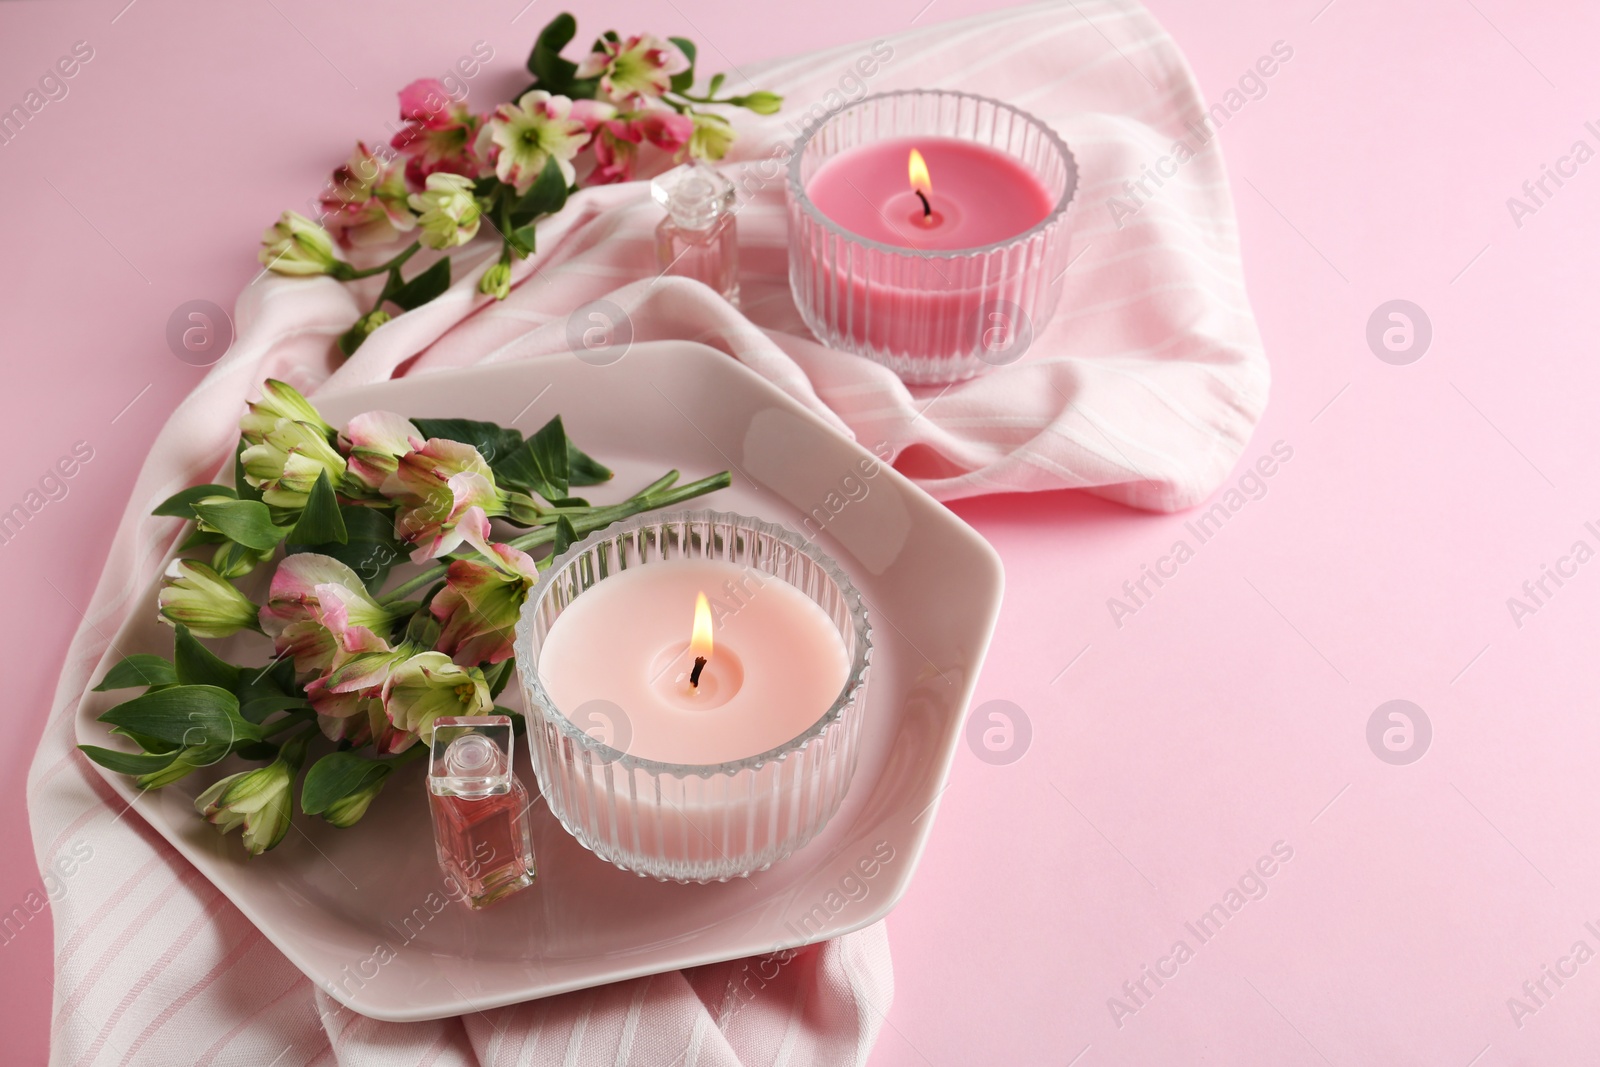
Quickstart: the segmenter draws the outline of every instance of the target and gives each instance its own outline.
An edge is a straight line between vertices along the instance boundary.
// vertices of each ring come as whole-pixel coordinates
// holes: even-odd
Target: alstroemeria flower
[[[258,607],[229,582],[205,564],[185,559],[176,559],[167,568],[158,596],[159,613],[164,620],[172,624],[184,624],[197,637],[212,639],[227,637],[243,629],[257,629]]]
[[[403,416],[387,411],[370,411],[353,417],[339,436],[340,449],[347,455],[347,477],[374,491],[378,490],[397,467],[399,458],[412,450],[411,441],[422,436],[416,426]]]
[[[525,194],[550,160],[554,159],[566,182],[571,185],[576,178],[572,160],[591,137],[582,122],[571,117],[573,102],[565,96],[555,96],[544,90],[531,90],[514,103],[500,104],[480,132],[478,146],[479,156],[489,154],[491,142],[495,152],[495,173],[501,181],[513,186],[518,195]]]
[[[620,113],[600,123],[593,149],[598,164],[588,178],[589,184],[608,184],[632,179],[638,145],[647,141],[667,151],[676,152],[688,144],[694,129],[693,119],[667,108],[648,107],[637,111]]]
[[[306,752],[306,739],[298,738],[284,744],[277,759],[265,767],[228,776],[218,781],[199,795],[194,802],[196,810],[225,833],[241,826],[243,844],[250,854],[257,855],[276,846],[288,832],[291,816],[293,786]]]
[[[278,655],[292,655],[298,670],[323,672],[342,664],[359,653],[389,651],[384,637],[399,618],[371,598],[355,571],[336,559],[316,553],[297,553],[285,557],[273,574],[267,604],[259,610],[260,629],[273,638]]]
[[[259,257],[261,263],[275,273],[294,276],[318,275],[332,273],[339,262],[334,254],[332,236],[323,226],[293,211],[284,211],[277,222],[264,232]]]
[[[292,386],[277,379],[267,379],[262,383],[260,399],[248,403],[247,413],[240,420],[241,435],[252,444],[259,443],[283,419],[306,423],[319,428],[326,435],[332,434],[333,428],[323,420],[316,408]]]
[[[402,168],[395,159],[381,159],[363,143],[359,141],[348,162],[333,172],[328,189],[320,198],[324,223],[343,247],[385,244],[414,229],[417,223],[407,204],[408,192]]]
[[[396,471],[386,479],[381,492],[398,503],[395,530],[397,538],[416,547],[412,557],[417,563],[452,551],[466,534],[456,528],[465,520],[480,520],[507,513],[506,496],[497,488],[490,466],[472,445],[443,439],[431,439],[424,443],[414,441],[415,449],[399,459]]]
[[[474,178],[485,176],[487,170],[475,151],[475,143],[482,120],[470,114],[465,104],[453,99],[441,81],[432,78],[415,80],[399,93],[401,117],[408,123],[391,139],[391,145],[407,157],[405,172],[408,182],[415,187],[423,187],[428,176],[435,173],[452,173]]]
[[[317,714],[319,727],[331,741],[348,740],[357,745],[372,741],[392,748],[401,741],[391,735],[398,733],[383,710],[382,688],[395,669],[418,651],[414,646],[402,643],[399,648],[367,651],[351,656],[327,674],[313,680],[306,687],[307,697]]]
[[[693,131],[688,145],[689,153],[693,158],[714,161],[723,159],[737,135],[728,121],[720,116],[708,113],[698,113],[693,116]]]
[[[493,706],[485,677],[477,667],[462,668],[442,652],[431,651],[418,654],[396,668],[384,686],[383,699],[390,721],[405,734],[392,742],[400,747],[379,747],[380,752],[398,752],[418,740],[431,744],[434,720],[441,716],[472,716],[488,714]]]
[[[325,430],[319,426],[281,418],[259,443],[250,445],[239,455],[246,481],[263,492],[263,499],[269,505],[286,508],[299,508],[304,506],[320,475],[326,471],[332,485],[339,485],[348,464],[330,444]]]
[[[409,206],[419,214],[418,221],[422,229],[421,242],[428,247],[441,250],[467,243],[477,234],[482,209],[473,193],[473,180],[462,175],[447,173],[434,173],[426,178],[426,192],[409,196]]]
[[[446,586],[431,600],[430,609],[443,628],[435,647],[463,665],[500,662],[512,655],[515,626],[529,589],[538,582],[538,570],[532,557],[508,544],[481,545],[482,560],[454,560],[449,565]]]
[[[670,41],[648,34],[641,34],[622,40],[603,39],[596,43],[601,47],[581,61],[574,75],[579,78],[599,77],[601,88],[613,101],[630,102],[642,97],[659,97],[670,89],[672,76],[690,70],[691,63],[683,51]]]

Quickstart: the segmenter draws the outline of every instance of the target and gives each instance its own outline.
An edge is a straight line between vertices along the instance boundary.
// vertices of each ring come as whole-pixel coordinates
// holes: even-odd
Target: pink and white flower
[[[393,412],[374,410],[352,417],[339,437],[340,450],[346,454],[348,478],[373,491],[380,490],[385,480],[397,469],[399,458],[412,451],[412,439],[421,440],[421,431],[407,419]]]
[[[472,180],[459,174],[436,173],[428,176],[425,192],[410,194],[409,205],[417,213],[422,232],[420,240],[428,247],[441,250],[467,243],[475,236],[479,228],[481,212],[480,204],[474,195]]]
[[[460,667],[442,652],[428,651],[413,656],[395,669],[383,687],[383,700],[390,722],[400,732],[377,746],[380,752],[398,752],[419,740],[431,744],[434,720],[442,716],[458,717],[487,714],[494,707],[485,677],[478,667]]]
[[[416,220],[407,203],[408,191],[403,170],[396,157],[381,158],[359,141],[348,162],[334,171],[320,202],[323,211],[322,222],[344,248],[388,244],[416,227]]]
[[[304,507],[321,473],[326,473],[333,485],[338,486],[347,468],[346,460],[330,445],[326,432],[319,425],[282,418],[257,443],[249,445],[239,456],[247,483],[262,490],[264,501],[271,506],[287,508]]]
[[[676,44],[650,34],[641,34],[622,40],[600,39],[598,49],[580,62],[576,72],[578,78],[599,77],[601,87],[608,97],[620,103],[632,102],[642,97],[659,97],[670,89],[672,76],[687,71],[692,67],[687,56]]]
[[[415,654],[417,648],[403,643],[399,649],[375,650],[354,655],[328,673],[315,679],[306,686],[307,697],[318,716],[319,727],[331,741],[348,740],[357,745],[375,741],[395,752],[401,740],[391,735],[398,732],[389,721],[382,702],[382,689],[395,668]]]
[[[506,496],[497,488],[489,465],[472,445],[444,439],[431,439],[426,442],[413,441],[414,450],[399,459],[396,471],[385,480],[381,492],[398,503],[395,530],[398,539],[416,547],[411,558],[418,563],[453,551],[471,530],[486,527],[488,517],[507,514]]]
[[[594,146],[596,166],[587,179],[590,184],[608,184],[632,179],[639,145],[647,141],[667,151],[676,153],[688,144],[694,129],[693,119],[664,107],[648,107],[637,111],[621,113],[599,123]]]
[[[415,80],[399,93],[401,117],[408,123],[391,139],[391,146],[406,156],[405,175],[412,188],[423,188],[428,176],[435,173],[452,173],[475,179],[486,175],[489,171],[475,149],[478,131],[484,120],[471,114],[464,103],[455,100],[440,80],[428,78]]]
[[[451,561],[445,586],[434,598],[429,607],[443,627],[435,647],[463,666],[501,662],[512,654],[515,626],[529,589],[538,581],[538,569],[531,556],[507,544],[483,545],[477,537],[473,538],[484,559]]]
[[[500,104],[480,132],[477,149],[480,155],[493,155],[496,175],[501,181],[511,185],[519,195],[526,193],[550,159],[554,160],[567,183],[571,185],[575,179],[573,159],[591,137],[583,122],[572,117],[573,101],[564,96],[555,96],[544,90],[531,90],[514,103]]]
[[[273,575],[267,603],[259,610],[259,627],[273,639],[278,654],[292,656],[298,670],[324,673],[337,668],[359,653],[384,652],[390,650],[385,638],[399,617],[373,600],[354,571],[338,560],[317,553],[297,553],[284,558]]]

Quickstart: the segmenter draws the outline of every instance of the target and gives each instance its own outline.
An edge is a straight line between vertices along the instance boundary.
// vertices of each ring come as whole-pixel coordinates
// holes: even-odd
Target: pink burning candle
[[[1021,358],[1056,309],[1066,260],[1065,215],[1076,186],[1076,164],[1063,142],[1045,124],[999,101],[948,91],[905,91],[870,97],[810,127],[800,140],[789,171],[790,279],[797,305],[810,329],[826,344],[882,362],[911,384],[935,384],[960,380]]]
[[[805,187],[816,209],[852,233],[882,243],[919,251],[972,249],[1013,238],[1047,218],[1055,201],[1038,176],[1016,158],[979,143],[951,138],[894,138],[846,151],[824,163]]]
[[[866,610],[845,573],[812,545],[782,527],[730,513],[686,512],[663,516],[640,516],[591,535],[555,561],[525,605],[518,631],[519,671],[530,714],[529,744],[549,809],[582,844],[619,867],[657,878],[701,882],[751,874],[785,857],[818,833],[837,810],[853,775],[872,647]]]
[[[750,757],[779,747],[811,727],[837,698],[850,667],[838,630],[818,605],[787,582],[726,561],[667,560],[616,574],[573,602],[550,631],[540,655],[539,672],[549,696],[579,724],[600,731],[608,744],[642,759],[685,765],[718,764]],[[696,658],[706,659],[695,685],[691,682]]]

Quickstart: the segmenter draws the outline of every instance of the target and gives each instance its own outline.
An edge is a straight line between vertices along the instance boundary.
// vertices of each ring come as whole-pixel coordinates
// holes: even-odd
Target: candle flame
[[[690,651],[691,656],[710,659],[713,649],[712,626],[712,618],[708,600],[703,592],[698,594],[695,606]]]
[[[917,149],[913,148],[910,152],[908,160],[908,169],[910,184],[914,191],[927,195],[931,195],[932,189],[931,179],[928,168],[923,156]]]

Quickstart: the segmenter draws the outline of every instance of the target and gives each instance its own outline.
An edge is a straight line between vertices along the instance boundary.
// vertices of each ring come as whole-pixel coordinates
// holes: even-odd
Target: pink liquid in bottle
[[[435,719],[428,785],[438,861],[451,882],[450,893],[475,909],[482,908],[534,883],[536,876],[527,790],[512,771],[513,735],[509,716],[484,716]]]

